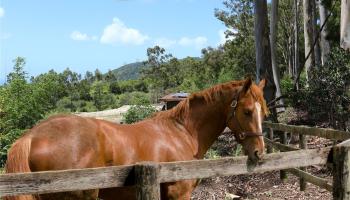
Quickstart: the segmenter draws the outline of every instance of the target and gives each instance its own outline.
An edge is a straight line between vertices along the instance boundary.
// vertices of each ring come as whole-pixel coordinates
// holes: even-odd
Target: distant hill
[[[112,70],[112,71],[117,78],[117,80],[134,80],[139,78],[141,70],[146,68],[149,66],[145,66],[143,62],[135,62],[133,63],[127,64],[120,67],[116,69]],[[192,57],[193,59],[197,60],[201,60],[201,58],[197,57]],[[184,59],[180,59],[180,61],[186,59],[187,58],[183,58]],[[186,57],[189,58],[191,57]]]
[[[116,69],[112,70],[112,71],[117,78],[117,80],[134,80],[139,78],[140,72],[143,69],[148,67],[144,65],[143,62],[134,62],[136,63],[132,63],[124,65]]]

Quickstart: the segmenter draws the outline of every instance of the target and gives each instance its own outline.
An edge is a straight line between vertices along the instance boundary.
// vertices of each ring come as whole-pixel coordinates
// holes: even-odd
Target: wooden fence
[[[224,158],[212,160],[197,160],[189,161],[157,163],[149,162],[138,163],[135,165],[69,170],[41,172],[8,174],[0,175],[0,197],[27,194],[38,194],[60,192],[115,187],[121,187],[129,185],[135,185],[137,190],[136,194],[138,199],[149,200],[160,199],[160,183],[177,181],[190,179],[207,178],[217,176],[224,176],[246,174],[259,173],[276,170],[287,170],[295,174],[301,174],[305,181],[312,182],[315,177],[296,168],[317,165],[325,165],[329,159],[329,155],[332,154],[334,163],[334,180],[333,193],[334,199],[346,199],[350,200],[350,178],[349,174],[350,158],[349,154],[350,148],[350,140],[338,145],[333,148],[329,147],[317,149],[312,149],[298,150],[294,148],[293,151],[266,154],[262,162],[255,165],[249,164],[246,156]],[[318,181],[320,186],[329,190],[333,187],[326,182]],[[275,124],[265,125],[270,127]],[[279,144],[287,147],[290,147],[283,144]],[[271,140],[271,144],[276,143]]]
[[[292,151],[297,151],[303,149],[307,149],[306,136],[316,136],[325,138],[333,140],[335,144],[337,140],[338,141],[344,141],[344,142],[334,146],[329,156],[329,161],[333,162],[333,185],[331,184],[325,179],[318,177],[306,172],[306,168],[302,167],[299,169],[295,168],[291,168],[287,170],[281,170],[281,179],[287,179],[286,171],[300,178],[300,190],[303,191],[306,189],[306,182],[311,183],[327,190],[334,193],[333,194],[334,199],[346,199],[350,199],[350,197],[343,198],[344,192],[345,190],[341,192],[338,188],[347,188],[346,191],[350,191],[350,181],[348,186],[344,187],[338,186],[345,183],[338,179],[342,179],[341,178],[339,173],[345,173],[344,168],[345,167],[342,156],[338,150],[340,148],[347,148],[350,144],[350,133],[348,132],[337,130],[320,128],[282,124],[278,123],[264,122],[264,127],[269,128],[268,138],[265,138],[265,142],[267,143],[268,147],[268,153],[272,151],[272,146],[279,150],[283,152]],[[299,148],[294,147],[286,145],[286,133],[294,134],[299,136]],[[274,142],[274,131],[279,131],[280,142]],[[341,172],[339,171],[344,170]]]

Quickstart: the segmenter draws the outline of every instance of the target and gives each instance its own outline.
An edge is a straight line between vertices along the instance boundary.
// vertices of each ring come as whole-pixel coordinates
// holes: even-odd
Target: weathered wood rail
[[[306,172],[306,168],[302,167],[299,169],[295,168],[291,168],[286,171],[300,178],[300,190],[306,190],[306,182],[308,182],[332,192],[334,199],[350,199],[350,179],[348,176],[349,171],[348,166],[350,166],[350,160],[347,156],[350,148],[350,133],[344,131],[329,129],[301,126],[289,125],[277,123],[264,122],[264,127],[269,128],[268,138],[265,138],[265,142],[269,147],[269,152],[272,152],[272,147],[276,148],[282,152],[295,151],[307,148],[306,139],[306,135],[322,137],[336,141],[347,140],[333,147],[334,150],[330,157],[333,163],[333,186],[325,179],[318,177]],[[273,141],[274,136],[273,135],[274,131],[282,131],[283,136],[287,133],[295,134],[299,135],[299,148],[288,146],[282,137],[281,142],[277,142]],[[280,178],[286,178],[285,176]]]
[[[287,152],[273,153],[265,155],[263,161],[255,165],[249,162],[246,156],[225,158],[210,160],[195,160],[189,161],[157,163],[149,162],[138,163],[134,165],[70,170],[26,173],[5,174],[0,176],[0,197],[7,196],[13,196],[27,194],[39,194],[83,190],[116,187],[120,187],[132,185],[136,186],[136,195],[138,199],[160,199],[160,183],[192,179],[207,178],[217,176],[222,176],[246,174],[259,173],[276,170],[285,170],[298,176],[303,178],[303,180],[314,184],[333,192],[334,199],[350,200],[350,178],[349,174],[350,166],[350,139],[338,145],[333,148],[329,147],[317,149],[300,149],[283,144],[278,143],[267,139],[267,143]],[[297,168],[315,165],[323,165],[328,163],[330,153],[333,155],[334,181],[333,186],[323,179],[312,175]],[[301,134],[308,134],[308,127],[302,127],[300,133],[298,128],[293,127],[293,129],[287,129],[291,132]],[[342,138],[347,139],[346,132],[342,133],[333,130],[329,130],[337,139]],[[286,126],[275,126],[265,122],[265,127],[287,130]],[[321,131],[323,135],[329,136],[331,133],[327,132]],[[320,135],[316,131],[312,130],[312,135]],[[273,139],[273,132],[271,128],[270,139]]]
[[[48,193],[70,191],[114,187],[121,187],[127,184],[134,184],[134,179],[138,180],[140,178],[135,176],[135,166],[143,165],[143,162],[136,165],[83,169],[27,173],[5,174],[0,176],[0,196],[27,194]],[[159,183],[176,181],[190,179],[206,178],[216,176],[222,176],[257,173],[269,171],[314,165],[319,165],[326,164],[330,148],[324,148],[322,149],[314,149],[280,153],[274,153],[266,155],[263,162],[256,165],[247,165],[248,161],[246,156],[225,158],[210,160],[198,160],[177,162],[157,163],[152,165],[158,165],[159,170],[157,175]],[[139,175],[150,174],[154,173],[144,173],[140,172]],[[149,166],[149,162],[144,165]]]

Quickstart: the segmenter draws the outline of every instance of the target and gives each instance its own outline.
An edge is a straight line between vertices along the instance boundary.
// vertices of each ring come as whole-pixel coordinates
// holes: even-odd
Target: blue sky
[[[34,0],[27,1],[13,0],[0,0],[0,82],[3,82],[5,77],[11,70],[13,65],[12,60],[19,55],[25,57],[27,62],[25,69],[30,75],[37,75],[52,69],[61,72],[67,67],[82,74],[87,70],[94,71],[97,67],[103,72],[113,69],[125,64],[146,59],[146,49],[157,44],[166,48],[168,52],[179,58],[190,56],[200,56],[201,48],[209,46],[216,46],[223,41],[223,32],[227,28],[214,15],[214,8],[223,8],[222,0],[106,0],[102,1],[92,0],[54,0],[50,1]]]

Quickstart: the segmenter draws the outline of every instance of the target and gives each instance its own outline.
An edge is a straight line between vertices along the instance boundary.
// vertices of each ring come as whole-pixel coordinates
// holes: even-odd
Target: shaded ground
[[[227,200],[231,199],[258,200],[276,199],[311,200],[321,199],[323,200],[332,199],[332,193],[308,183],[306,191],[299,191],[299,179],[293,175],[288,174],[288,179],[284,182],[281,181],[279,177],[279,171],[273,171],[260,174],[210,178],[208,179],[203,179],[193,193],[192,198],[194,200]],[[207,157],[213,157],[233,155],[240,155],[240,149],[230,135],[226,134],[219,137],[219,140],[213,146]],[[324,166],[308,167],[308,171],[315,175],[325,178],[332,184],[332,180],[331,171]],[[322,147],[332,145],[332,141],[314,137],[308,137],[308,147],[311,148]],[[233,198],[236,194],[240,198]]]
[[[323,199],[322,200],[332,199],[332,193],[308,183],[306,191],[299,191],[299,179],[292,175],[289,175],[287,181],[283,182],[280,180],[278,171],[274,171],[272,172],[267,172],[262,174],[233,176],[227,177],[220,177],[202,180],[200,184],[193,193],[192,198],[194,200],[200,200],[204,199],[209,200],[219,200],[232,199],[232,194],[240,196],[241,197],[236,199],[262,200],[278,199],[309,200]]]

